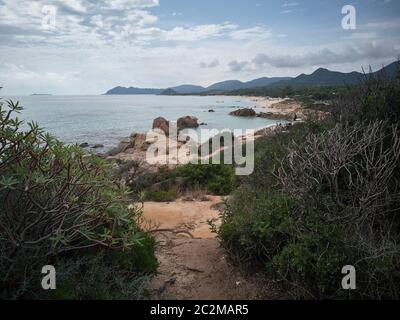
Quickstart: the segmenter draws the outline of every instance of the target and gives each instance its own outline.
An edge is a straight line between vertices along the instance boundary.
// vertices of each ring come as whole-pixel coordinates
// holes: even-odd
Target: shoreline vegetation
[[[149,143],[143,133],[133,134],[107,155],[99,156],[76,145],[68,146],[49,135],[32,122],[25,131],[14,114],[23,111],[16,102],[8,101],[0,105],[0,237],[1,297],[7,299],[78,299],[217,298],[259,298],[334,299],[398,299],[400,295],[400,127],[400,72],[391,77],[382,72],[365,75],[361,84],[345,87],[298,87],[251,89],[239,92],[251,98],[258,108],[235,110],[232,116],[268,117],[275,116],[290,123],[258,130],[255,142],[255,169],[252,175],[240,177],[235,175],[235,165],[189,164],[177,166],[145,166],[143,156]],[[39,289],[41,265],[57,264],[58,289],[50,292]],[[341,290],[342,267],[352,265],[357,269],[357,291]],[[198,119],[188,116],[177,120],[179,129],[199,127]],[[152,126],[166,132],[170,123],[167,119],[157,118]]]

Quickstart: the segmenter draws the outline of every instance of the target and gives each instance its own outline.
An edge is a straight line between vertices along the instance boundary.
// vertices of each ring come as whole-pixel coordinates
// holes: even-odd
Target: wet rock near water
[[[199,127],[198,118],[197,118],[193,116],[185,116],[187,117],[182,117],[177,120],[177,126],[178,130],[182,130],[186,129],[197,128]]]
[[[91,148],[91,149],[95,149],[104,148],[104,145],[102,144],[96,144],[90,145],[89,143],[85,142],[86,143],[82,143],[78,146],[84,149]]]
[[[246,117],[255,117],[257,114],[254,109],[250,108],[244,108],[228,113],[233,116]]]

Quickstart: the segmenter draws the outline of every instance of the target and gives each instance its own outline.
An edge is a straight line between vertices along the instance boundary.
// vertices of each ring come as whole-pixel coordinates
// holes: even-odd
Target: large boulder
[[[190,128],[198,128],[199,126],[198,119],[195,117],[191,116],[187,116],[185,117],[179,118],[177,122],[177,126],[178,130],[182,130]]]
[[[106,153],[106,156],[115,156],[122,153],[131,153],[131,154],[139,151],[147,151],[149,145],[146,140],[146,136],[145,134],[137,133],[132,133],[129,138],[125,138],[118,144],[119,145]]]
[[[255,117],[257,115],[256,113],[253,109],[249,108],[242,108],[244,109],[240,109],[232,112],[229,114],[233,116],[248,117]]]
[[[169,125],[170,125],[169,121],[162,117],[157,117],[159,118],[154,119],[153,124],[153,129],[159,129],[164,132],[168,137],[169,133]]]

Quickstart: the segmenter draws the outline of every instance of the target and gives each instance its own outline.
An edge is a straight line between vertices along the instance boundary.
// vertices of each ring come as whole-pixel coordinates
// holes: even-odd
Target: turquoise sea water
[[[27,121],[36,121],[49,132],[66,143],[80,143],[87,142],[91,144],[103,144],[106,149],[115,146],[123,138],[134,132],[146,132],[150,129],[155,118],[161,116],[171,121],[176,121],[179,117],[188,115],[195,116],[199,119],[199,123],[203,122],[208,124],[200,128],[231,129],[248,129],[265,127],[277,122],[273,120],[254,118],[245,118],[230,116],[230,112],[240,107],[255,107],[255,103],[245,98],[220,96],[165,96],[147,95],[113,96],[32,96],[6,97],[2,100],[9,99],[18,100],[25,109],[19,117]],[[216,113],[209,113],[208,109],[213,109]]]

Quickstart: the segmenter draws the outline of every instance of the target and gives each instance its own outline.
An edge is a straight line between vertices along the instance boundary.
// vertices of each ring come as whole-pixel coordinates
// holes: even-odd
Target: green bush
[[[289,213],[292,209],[293,204],[290,199],[279,195],[270,194],[242,187],[237,190],[233,195],[233,201],[229,202],[226,209],[222,214],[222,224],[218,232],[226,249],[231,253],[238,263],[253,265],[254,260],[261,264],[272,259],[283,247],[290,237],[292,230],[292,219]]]
[[[391,123],[398,123],[400,120],[400,62],[397,65],[397,77],[391,77],[382,72],[376,76],[366,75],[362,84],[358,86],[350,88],[336,99],[333,108],[333,113],[338,122],[349,122],[354,123],[358,121],[365,122],[380,120],[387,121]]]
[[[154,256],[149,249],[155,246],[155,240],[151,237],[147,237],[145,241],[146,245],[136,250],[135,254],[131,253],[117,251],[101,250],[91,253],[80,254],[58,259],[55,265],[57,272],[57,290],[52,290],[40,293],[37,297],[46,299],[79,300],[91,300],[95,299],[108,300],[136,300],[148,298],[145,288],[152,276],[149,272],[144,272],[144,270],[155,270],[157,266],[157,262]]]
[[[221,164],[217,165],[211,164],[187,164],[187,165],[179,167],[175,170],[174,175],[178,177],[183,177],[185,180],[185,185],[190,189],[195,189],[204,188],[208,191],[216,195],[227,195],[234,189],[235,183],[235,172],[233,166]]]
[[[83,153],[82,149],[77,146],[68,146],[63,144],[44,132],[35,123],[30,123],[27,132],[20,129],[22,122],[13,116],[15,112],[19,112],[23,109],[9,100],[6,107],[0,104],[0,275],[1,296],[5,298],[33,297],[38,294],[40,272],[42,265],[55,264],[60,260],[73,261],[90,253],[106,250],[126,254],[128,258],[137,269],[137,274],[144,272],[153,272],[155,267],[154,243],[146,232],[142,231],[139,225],[142,218],[142,213],[137,206],[128,207],[127,196],[129,191],[117,182],[110,165],[96,155]]]
[[[367,92],[378,100],[380,105],[371,104],[372,109],[365,108],[364,100],[356,98],[352,110],[359,110],[352,116],[344,104],[339,106],[340,114],[334,123],[329,119],[323,122],[295,125],[289,132],[262,139],[256,143],[255,173],[242,181],[241,186],[234,194],[222,216],[222,224],[218,232],[223,245],[235,260],[247,266],[261,268],[266,276],[281,282],[293,296],[301,298],[355,298],[396,299],[400,298],[400,134],[400,129],[395,121],[400,97],[395,98],[400,83],[396,80],[389,83],[378,84]],[[346,265],[354,265],[357,273],[357,291],[346,291],[341,289],[342,269]],[[338,100],[339,104],[347,100]]]

